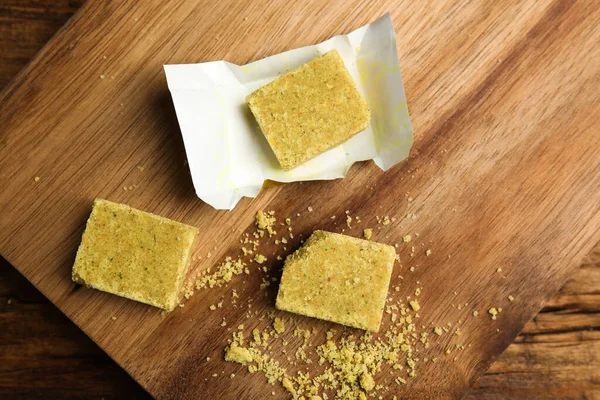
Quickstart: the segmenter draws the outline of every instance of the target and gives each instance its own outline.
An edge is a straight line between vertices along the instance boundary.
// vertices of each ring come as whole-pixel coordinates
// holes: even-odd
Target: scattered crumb
[[[497,308],[493,307],[489,309],[488,312],[491,316],[492,320],[496,320],[497,319],[497,315],[501,312],[502,312],[502,310],[501,308],[495,309]]]
[[[37,175],[34,179],[35,182],[39,182],[40,181],[40,177],[38,176]]]
[[[267,230],[270,237],[276,234],[276,233],[272,227],[276,224],[276,220],[274,216],[274,211],[264,212],[259,210],[256,215],[255,224],[259,230]]]
[[[255,255],[254,260],[256,262],[259,264],[262,264],[267,261],[267,259],[264,255],[260,254],[256,254],[258,255]]]
[[[314,211],[313,210],[312,206],[308,206],[307,210],[310,212]]]
[[[384,216],[382,223],[384,225],[389,225],[391,222],[390,217],[386,215],[387,216]]]
[[[247,349],[240,347],[234,342],[231,346],[227,348],[225,356],[226,361],[231,361],[239,363],[243,365],[253,361],[252,353]]]
[[[472,315],[476,317],[480,314],[479,313],[476,309],[475,311],[473,311]]]
[[[508,298],[509,301],[512,302],[514,301],[514,297],[511,295],[509,295]]]
[[[273,325],[273,329],[279,334],[284,332],[285,330],[285,325],[283,320],[278,317],[277,316],[274,320]]]
[[[296,391],[291,380],[289,378],[285,377],[284,377],[281,382],[283,387],[295,398],[296,396]]]
[[[414,311],[418,311],[420,310],[420,306],[417,300],[412,300],[414,301],[410,301],[409,303],[411,307]]]
[[[427,249],[425,253],[427,255],[425,256],[430,256],[432,253],[431,249]]]
[[[370,391],[375,387],[375,383],[373,377],[367,372],[365,372],[360,375],[360,385],[366,392]]]
[[[502,273],[502,268],[498,267],[500,268],[497,268],[496,272],[500,273],[501,271]]]
[[[363,230],[363,235],[365,239],[370,240],[372,236],[373,230],[368,228]]]
[[[194,279],[190,280],[190,284],[186,287],[184,292],[186,298],[190,298],[193,293],[193,285],[196,289],[205,288],[212,288],[216,286],[220,287],[231,281],[234,275],[239,275],[243,273],[249,274],[249,271],[241,258],[233,259],[230,257],[226,257],[225,261],[218,265],[215,272],[210,273],[211,269],[204,270],[201,274]]]
[[[116,316],[112,316],[111,318],[112,320],[116,320],[118,318]]]
[[[402,239],[404,243],[409,243],[412,239],[411,235],[404,235]]]

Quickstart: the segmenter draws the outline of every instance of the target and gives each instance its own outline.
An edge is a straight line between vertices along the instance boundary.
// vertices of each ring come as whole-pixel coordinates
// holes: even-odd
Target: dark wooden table
[[[78,398],[101,399],[150,398],[138,385],[11,266],[0,257],[0,399],[73,399]],[[600,245],[588,258],[589,259],[528,325],[515,341],[493,365],[466,397],[468,399],[521,399],[525,398],[546,399],[600,399]],[[4,87],[81,5],[83,0],[0,0],[0,88]]]

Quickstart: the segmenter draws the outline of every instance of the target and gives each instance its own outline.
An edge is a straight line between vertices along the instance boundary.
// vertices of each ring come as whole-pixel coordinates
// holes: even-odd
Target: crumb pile
[[[261,331],[256,328],[247,336],[244,325],[240,325],[233,334],[225,353],[225,359],[245,365],[250,373],[262,373],[270,384],[280,383],[294,399],[365,399],[372,396],[394,392],[394,388],[376,384],[377,377],[383,374],[393,374],[395,383],[400,386],[417,375],[417,363],[421,360],[418,353],[429,346],[428,333],[420,332],[416,322],[419,316],[412,306],[408,306],[401,301],[395,301],[390,297],[387,302],[386,311],[386,328],[378,335],[344,328],[340,335],[333,329],[327,331],[320,344],[315,345],[309,340],[317,335],[316,330],[297,328],[293,334],[301,340],[295,351],[290,344],[278,335],[286,329],[283,320],[275,316],[272,325]],[[278,360],[271,350],[276,342],[283,348],[283,354],[295,354],[287,357],[288,368],[281,367],[284,360]],[[302,366],[313,363],[314,376],[309,372],[302,372]]]

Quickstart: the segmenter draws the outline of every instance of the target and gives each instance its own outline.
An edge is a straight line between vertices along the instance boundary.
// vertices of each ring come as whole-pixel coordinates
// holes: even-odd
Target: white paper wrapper
[[[195,189],[198,196],[216,209],[233,209],[242,197],[256,197],[266,179],[281,182],[334,179],[344,177],[354,162],[372,159],[381,169],[386,170],[407,157],[413,142],[413,131],[409,116],[398,59],[395,34],[389,14],[346,35],[336,36],[319,44],[288,51],[242,66],[222,61],[164,66],[169,89],[172,96],[185,147]],[[338,50],[346,66],[371,109],[371,122],[368,128],[341,145],[322,154],[291,171],[284,171],[280,166],[245,102],[245,96],[282,74],[334,49]]]

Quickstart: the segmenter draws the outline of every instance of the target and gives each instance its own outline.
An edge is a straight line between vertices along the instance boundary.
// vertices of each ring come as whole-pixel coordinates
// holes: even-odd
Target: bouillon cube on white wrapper
[[[334,179],[344,177],[353,163],[371,159],[382,169],[386,170],[408,157],[413,141],[413,131],[409,116],[398,59],[395,34],[391,18],[387,15],[346,35],[336,36],[319,44],[288,51],[241,66],[222,61],[193,64],[164,65],[165,72],[181,131],[196,193],[204,201],[217,209],[233,209],[242,197],[256,197],[265,180],[285,182]],[[338,51],[361,93],[371,109],[371,122],[368,128],[342,144],[323,153],[290,171],[284,171],[280,166],[245,102],[246,96],[258,88],[285,73],[333,49]]]

